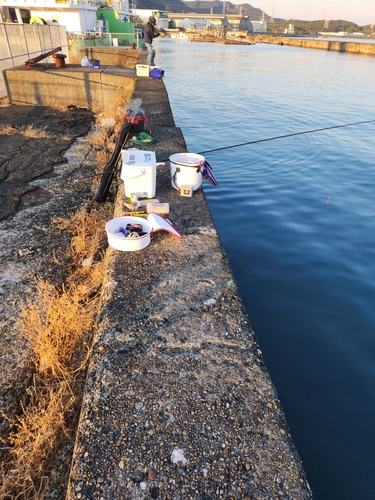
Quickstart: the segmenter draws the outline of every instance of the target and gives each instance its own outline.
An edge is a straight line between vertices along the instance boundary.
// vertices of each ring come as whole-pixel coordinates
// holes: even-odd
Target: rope
[[[339,125],[310,130],[306,131],[293,133],[269,138],[256,140],[229,146],[222,147],[209,150],[203,151],[197,154],[202,154],[214,152],[243,146],[253,144],[274,140],[284,138],[296,136],[311,133],[340,128],[356,125],[371,123],[375,122],[375,118],[374,120],[370,120]]]

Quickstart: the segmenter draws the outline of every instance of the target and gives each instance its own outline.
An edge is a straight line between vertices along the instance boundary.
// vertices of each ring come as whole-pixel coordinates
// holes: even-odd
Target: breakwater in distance
[[[253,39],[259,43],[266,43],[291,46],[312,49],[316,49],[339,52],[342,52],[354,54],[375,56],[375,43],[363,43],[342,41],[322,40],[312,39],[294,38],[275,36],[269,36],[257,35]]]

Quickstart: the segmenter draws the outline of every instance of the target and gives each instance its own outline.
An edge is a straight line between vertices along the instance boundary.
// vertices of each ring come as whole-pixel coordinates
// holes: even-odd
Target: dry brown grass
[[[16,127],[8,126],[0,126],[0,135],[23,135],[26,137],[39,139],[40,138],[50,138],[51,136],[46,132],[45,128],[41,129],[35,128],[32,124],[27,126]]]
[[[105,140],[107,136],[107,134],[106,130],[102,127],[100,125],[96,124],[88,134],[87,133],[86,139],[91,145],[96,146],[103,146]]]
[[[124,90],[122,92],[120,91],[113,100],[110,106],[106,106],[106,108],[100,111],[97,117],[99,124],[102,119],[111,118],[115,119],[117,125],[123,123],[123,118],[129,108],[130,107],[135,106],[140,109],[142,102],[141,98],[136,98],[131,100],[127,100],[126,97],[127,95],[131,96],[132,92]]]
[[[91,210],[87,206],[66,220],[57,218],[54,222],[54,226],[72,235],[69,253],[70,261],[69,277],[66,283],[57,288],[43,281],[36,283],[36,295],[23,306],[18,325],[19,333],[27,339],[32,349],[34,362],[36,369],[33,386],[28,389],[29,403],[26,407],[22,407],[22,414],[10,423],[11,432],[5,445],[9,447],[9,455],[0,468],[0,500],[20,499],[25,500],[43,500],[48,483],[48,473],[50,464],[62,440],[70,431],[67,425],[73,409],[76,378],[85,365],[88,358],[99,300],[99,291],[104,272],[103,253],[100,247],[104,224],[108,217],[108,213]]]
[[[90,132],[84,139],[90,143],[95,150],[98,162],[97,174],[92,183],[96,185],[100,183],[101,179],[100,175],[103,171],[105,166],[111,157],[115,148],[115,142],[119,131],[124,122],[124,117],[127,112],[133,112],[133,114],[137,114],[142,105],[142,101],[139,97],[126,102],[123,96],[120,95],[113,103],[112,107],[105,110],[99,113],[96,118],[97,122]],[[100,124],[100,123],[109,118],[114,118],[114,126],[107,127]]]
[[[103,171],[105,166],[109,160],[111,153],[108,149],[107,152],[105,149],[101,149],[96,151],[96,155],[98,160],[98,168],[97,173],[99,174]],[[100,183],[101,179],[100,175],[98,175],[94,178],[93,183],[95,185]]]
[[[0,97],[0,106],[8,107],[10,105],[10,101],[8,96],[7,95],[5,96]]]
[[[0,135],[8,135],[8,136],[17,134],[18,132],[16,128],[8,125],[6,126],[0,126]]]
[[[3,464],[2,471],[2,484],[0,488],[0,499],[24,499],[43,500],[48,483],[48,477],[46,473],[49,464],[59,443],[72,431],[67,426],[65,417],[71,410],[74,403],[74,397],[67,383],[65,382],[53,388],[49,387],[30,388],[31,401],[27,408],[23,408],[23,414],[12,425],[13,430],[8,439],[12,448],[7,463]]]
[[[102,173],[106,165],[112,156],[115,146],[115,139],[117,139],[117,134],[123,123],[123,114],[116,116],[114,128],[109,129],[96,125],[89,134],[85,138],[93,147],[95,150],[98,166],[96,174],[93,180],[93,185],[98,185],[101,180],[100,174]]]
[[[28,302],[21,312],[21,320],[19,324],[20,333],[29,341],[33,351],[33,361],[39,374],[51,376],[58,380],[70,380],[78,367],[73,361],[77,352],[81,351],[84,345],[89,350],[88,341],[94,324],[96,311],[96,300],[82,300],[82,287],[72,283],[67,289],[64,285],[61,292],[44,282],[40,282],[34,300]],[[82,360],[78,360],[80,365]]]
[[[70,246],[69,252],[69,256],[73,265],[85,267],[82,263],[91,256],[97,256],[101,257],[100,250],[101,243],[103,236],[103,226],[106,214],[100,213],[96,210],[89,210],[89,206],[87,205],[74,214],[69,219],[59,218],[55,218],[52,222],[58,229],[65,231],[73,235]]]

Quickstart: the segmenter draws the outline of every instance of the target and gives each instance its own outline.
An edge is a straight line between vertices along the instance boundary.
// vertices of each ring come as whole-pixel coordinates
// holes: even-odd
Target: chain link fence
[[[0,97],[7,95],[3,74],[4,70],[24,64],[27,60],[60,46],[63,52],[69,57],[66,29],[64,26],[19,24],[0,23]],[[42,61],[49,63],[54,63],[54,59],[51,56]]]

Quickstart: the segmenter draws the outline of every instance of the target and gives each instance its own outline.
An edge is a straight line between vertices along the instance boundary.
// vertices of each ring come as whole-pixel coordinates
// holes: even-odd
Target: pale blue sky
[[[259,8],[267,14],[276,18],[309,20],[332,19],[336,20],[340,19],[354,22],[360,25],[365,25],[375,23],[375,0],[229,0],[235,4],[248,3],[254,7]]]

